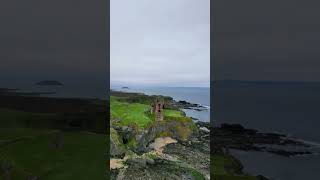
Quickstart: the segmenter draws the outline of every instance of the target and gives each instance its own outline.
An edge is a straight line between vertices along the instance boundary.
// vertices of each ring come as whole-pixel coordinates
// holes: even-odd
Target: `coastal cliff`
[[[139,93],[111,92],[110,105],[111,115],[110,128],[111,134],[110,139],[111,143],[110,156],[111,154],[110,165],[112,179],[135,179],[139,178],[152,179],[210,179],[210,159],[209,136],[209,131],[203,132],[191,118],[186,116],[184,112],[180,110],[182,103],[174,101],[171,97],[160,96],[164,99],[164,117],[162,121],[155,120],[154,114],[150,113],[150,108],[155,98],[159,98],[159,96],[149,96]],[[184,106],[195,106],[194,104],[186,103],[183,102]]]

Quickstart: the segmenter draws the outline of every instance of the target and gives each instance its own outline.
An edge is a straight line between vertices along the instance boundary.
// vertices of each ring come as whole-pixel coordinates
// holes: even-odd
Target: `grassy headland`
[[[185,154],[179,154],[184,146],[180,144],[191,143],[191,139],[195,138],[199,131],[196,125],[191,118],[186,116],[175,103],[171,97],[159,96],[149,96],[139,93],[134,93],[112,92],[110,99],[110,111],[111,125],[110,130],[111,134],[110,138],[111,146],[111,158],[115,159],[124,158],[120,160],[122,165],[121,168],[116,168],[112,170],[114,176],[113,179],[118,176],[125,174],[126,177],[135,179],[134,175],[141,173],[139,177],[152,178],[157,178],[161,177],[174,178],[185,176],[189,176],[196,179],[205,179],[209,173],[206,169],[202,169],[189,161],[183,158]],[[163,120],[157,121],[152,111],[152,104],[157,97],[164,100]],[[172,138],[177,141],[179,145],[172,145],[172,147],[165,147],[164,150],[167,151],[165,156],[154,149],[152,145],[156,142],[165,142],[168,137]],[[200,152],[194,152],[198,154],[206,161],[210,160],[205,155],[209,156],[209,152]],[[140,167],[146,170],[140,172]]]
[[[151,106],[150,100],[146,101],[140,101],[140,103],[131,103],[131,99],[127,99],[123,97],[111,96],[110,97],[110,107],[111,119],[117,119],[122,120],[118,122],[122,124],[123,125],[128,125],[133,124],[141,128],[145,128],[153,122],[154,118],[150,112]],[[171,109],[164,109],[164,115],[166,120],[169,120],[173,118],[177,119],[181,118],[182,119],[190,119],[186,117],[182,111]]]
[[[91,99],[78,99],[56,98],[37,97],[25,96],[18,94],[10,93],[10,95],[0,95],[0,166],[0,179],[5,179],[9,177],[14,180],[22,180],[35,178],[48,180],[59,179],[63,180],[76,179],[82,180],[93,179],[107,179],[106,174],[106,139],[105,135],[106,131],[106,101]]]
[[[208,179],[210,168],[213,175],[213,179],[220,180],[258,180],[258,177],[247,175],[242,172],[242,166],[240,162],[232,156],[221,152],[222,147],[216,147],[221,153],[216,153],[211,156],[212,164],[211,169],[209,166],[210,162],[209,135],[208,131],[199,128],[211,129],[209,124],[202,126],[194,122],[191,118],[186,116],[184,112],[179,109],[185,105],[198,106],[187,102],[175,102],[171,97],[155,96],[149,96],[139,93],[112,92],[110,99],[111,134],[110,138],[111,146],[111,158],[118,160],[120,163],[119,168],[112,169],[112,180],[119,176],[123,176],[134,179],[136,175],[147,178],[158,178],[164,176],[168,178],[189,177],[192,179]],[[177,144],[171,144],[164,147],[164,153],[169,157],[169,160],[158,154],[154,154],[150,145],[158,138],[164,138],[169,137],[179,140]],[[157,121],[151,111],[151,106],[155,98],[164,98],[164,121]]]

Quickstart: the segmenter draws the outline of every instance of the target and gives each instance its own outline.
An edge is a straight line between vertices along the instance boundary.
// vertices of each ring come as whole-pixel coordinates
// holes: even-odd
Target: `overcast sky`
[[[111,84],[132,85],[130,84],[145,85],[174,86],[208,86],[210,79],[210,0],[115,0],[111,0],[111,16],[110,21],[111,31],[110,36],[111,40],[110,56]]]

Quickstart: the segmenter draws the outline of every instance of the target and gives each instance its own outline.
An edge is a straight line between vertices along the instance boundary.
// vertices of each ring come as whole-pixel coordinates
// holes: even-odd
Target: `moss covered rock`
[[[124,150],[123,143],[120,137],[115,129],[111,128],[110,129],[110,156],[112,157],[116,157],[121,156],[123,155],[125,151]]]
[[[148,145],[158,137],[170,137],[180,142],[185,142],[189,140],[195,135],[199,132],[196,126],[193,121],[189,118],[185,117],[181,118],[182,117],[176,117],[178,118],[167,119],[163,121],[156,121],[151,124],[150,125],[146,133],[142,135],[138,142],[137,149],[138,152],[146,152],[148,149]]]

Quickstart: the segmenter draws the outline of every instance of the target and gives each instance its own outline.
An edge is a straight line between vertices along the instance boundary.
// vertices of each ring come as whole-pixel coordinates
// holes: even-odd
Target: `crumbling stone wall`
[[[161,99],[157,99],[159,98],[155,99],[153,106],[153,112],[155,115],[155,120],[158,121],[162,121],[164,118],[164,114],[163,116],[164,110],[164,101]]]

